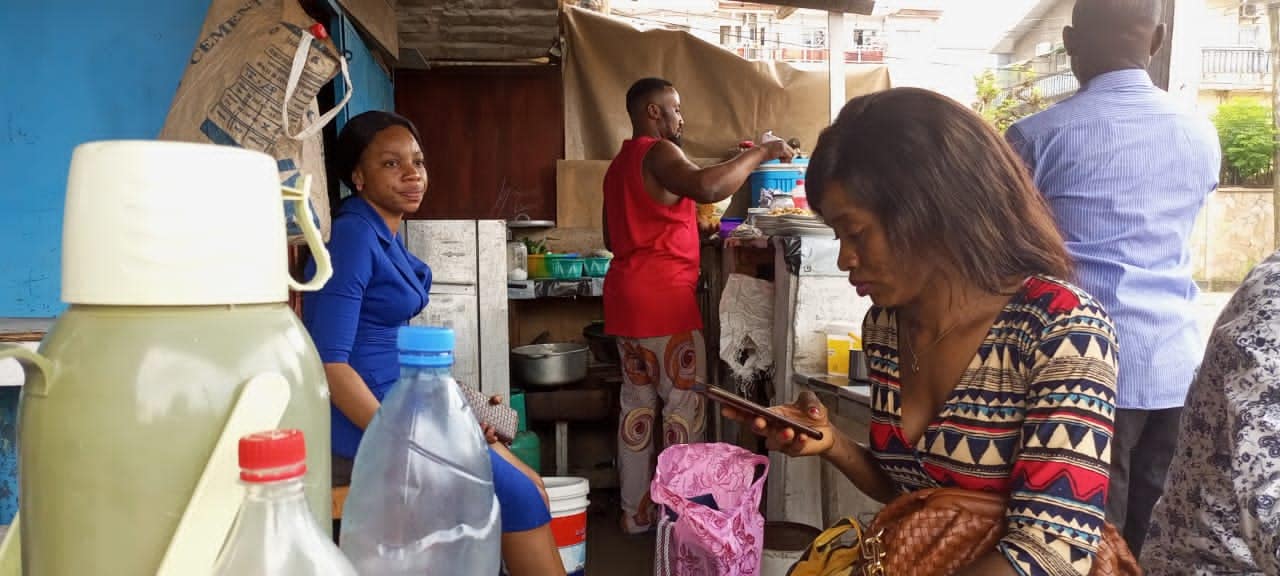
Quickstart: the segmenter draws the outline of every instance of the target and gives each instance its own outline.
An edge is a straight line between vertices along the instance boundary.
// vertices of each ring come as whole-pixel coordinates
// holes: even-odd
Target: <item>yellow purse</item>
[[[862,525],[855,518],[844,518],[820,534],[798,562],[787,572],[787,576],[883,576],[884,572],[879,562],[866,563],[864,559],[883,560],[885,553],[879,535],[872,537],[864,537]],[[861,564],[867,565],[859,569]]]

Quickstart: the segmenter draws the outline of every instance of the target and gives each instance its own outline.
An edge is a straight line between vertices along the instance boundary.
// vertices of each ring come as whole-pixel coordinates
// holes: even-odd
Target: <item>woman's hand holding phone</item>
[[[764,417],[746,413],[727,405],[722,405],[721,413],[725,417],[748,424],[752,431],[766,439],[766,445],[770,450],[781,452],[793,457],[823,455],[830,451],[835,442],[836,432],[830,422],[827,409],[813,392],[806,391],[802,393],[794,403],[770,408],[769,410],[786,418],[810,427],[822,433],[822,439],[817,439],[799,433],[793,428],[777,422],[769,422]]]

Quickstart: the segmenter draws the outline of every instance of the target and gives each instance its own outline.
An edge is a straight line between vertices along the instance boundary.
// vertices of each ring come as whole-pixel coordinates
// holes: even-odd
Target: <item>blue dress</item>
[[[331,238],[327,245],[334,271],[333,276],[320,291],[304,295],[303,320],[324,363],[347,363],[358,373],[380,402],[399,378],[399,367],[396,340],[398,329],[423,310],[428,302],[432,276],[430,268],[407,250],[372,206],[357,195],[345,201],[333,222]],[[490,449],[496,491],[501,507],[504,532],[520,532],[540,527],[550,521],[549,512],[532,480]],[[332,451],[338,457],[354,459],[364,431],[350,421],[336,406],[331,406]],[[314,263],[308,266],[308,275],[314,274]]]

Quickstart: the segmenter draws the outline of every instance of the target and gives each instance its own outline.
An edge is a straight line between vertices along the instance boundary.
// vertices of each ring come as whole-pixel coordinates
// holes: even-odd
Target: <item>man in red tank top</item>
[[[606,246],[615,253],[604,286],[606,332],[618,337],[623,367],[619,440],[619,461],[624,529],[630,533],[646,532],[656,521],[647,494],[653,471],[658,400],[663,402],[661,421],[663,445],[701,441],[705,427],[705,408],[694,388],[705,381],[706,354],[696,290],[700,269],[700,241],[696,217],[697,205],[715,203],[734,195],[759,164],[774,159],[790,160],[793,154],[783,142],[772,142],[749,150],[729,161],[700,169],[679,148],[683,127],[679,94],[668,80],[647,77],[634,83],[627,93],[626,101],[634,136],[624,142],[604,178],[604,231]]]

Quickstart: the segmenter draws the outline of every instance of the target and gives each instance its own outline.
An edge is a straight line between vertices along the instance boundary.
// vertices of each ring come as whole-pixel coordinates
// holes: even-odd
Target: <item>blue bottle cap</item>
[[[400,363],[405,365],[422,366],[450,366],[453,360],[452,355],[455,345],[455,334],[452,329],[439,327],[404,326],[399,328],[397,340]]]

